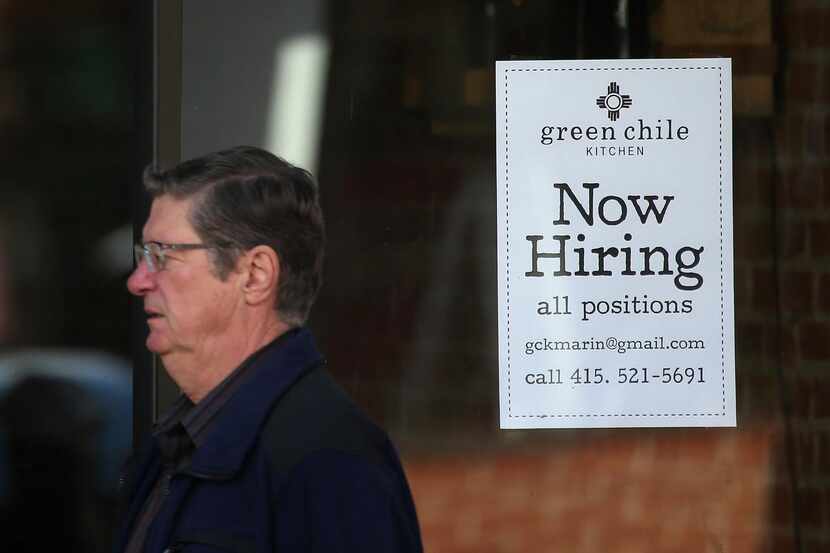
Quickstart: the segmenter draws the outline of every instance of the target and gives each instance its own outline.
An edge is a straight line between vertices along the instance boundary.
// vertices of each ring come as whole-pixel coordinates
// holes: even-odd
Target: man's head
[[[277,253],[280,263],[280,281],[276,307],[283,321],[292,326],[301,325],[306,319],[321,284],[324,240],[324,226],[316,187],[309,173],[259,148],[240,146],[184,162],[167,171],[154,171],[149,166],[144,175],[145,187],[154,199],[167,196],[176,200],[191,200],[188,222],[204,244],[212,248],[210,252],[216,276],[223,281],[233,269],[239,255],[259,245],[269,246]]]
[[[265,300],[286,328],[304,324],[321,283],[324,236],[324,226],[316,187],[308,173],[261,149],[250,147],[236,147],[184,162],[168,170],[159,171],[148,168],[144,177],[145,187],[153,198],[150,216],[144,228],[142,243],[159,242],[166,267],[155,271],[142,261],[128,281],[129,291],[144,298],[145,308],[151,316],[148,348],[162,354],[169,348],[200,348],[220,336],[224,328],[246,322],[256,308],[261,309]],[[171,244],[188,244],[183,247],[164,248]]]

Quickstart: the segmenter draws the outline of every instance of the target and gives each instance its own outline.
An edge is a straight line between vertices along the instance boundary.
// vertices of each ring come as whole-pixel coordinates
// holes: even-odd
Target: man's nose
[[[148,269],[146,261],[141,261],[129,277],[127,281],[127,287],[130,293],[137,296],[141,296],[151,290],[155,285],[155,281],[153,275]]]

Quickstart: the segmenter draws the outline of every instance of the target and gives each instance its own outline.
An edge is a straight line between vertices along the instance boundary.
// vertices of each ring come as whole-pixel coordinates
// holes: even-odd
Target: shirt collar
[[[261,428],[273,406],[294,383],[311,369],[322,364],[324,360],[317,350],[310,332],[302,327],[285,334],[261,350],[259,355],[252,362],[249,375],[222,409],[222,413],[212,424],[211,430],[204,443],[193,454],[191,469],[194,473],[221,478],[231,477],[238,470],[251,447],[255,444]]]
[[[162,455],[166,462],[177,463],[180,459],[202,445],[213,426],[216,416],[244,382],[251,371],[248,370],[262,353],[290,338],[299,329],[291,329],[276,338],[249,356],[222,381],[209,392],[202,400],[195,404],[184,394],[181,394],[154,426],[153,435],[158,442]]]

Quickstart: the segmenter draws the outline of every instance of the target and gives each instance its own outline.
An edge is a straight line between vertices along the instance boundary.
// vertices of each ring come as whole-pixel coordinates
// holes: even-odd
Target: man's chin
[[[164,339],[151,333],[147,338],[145,344],[148,350],[153,353],[162,356],[169,351],[170,347],[169,343]]]

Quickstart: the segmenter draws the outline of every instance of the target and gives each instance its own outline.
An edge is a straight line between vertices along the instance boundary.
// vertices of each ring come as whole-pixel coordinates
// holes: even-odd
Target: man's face
[[[201,356],[211,351],[217,337],[223,336],[231,326],[240,306],[241,300],[234,273],[224,282],[213,274],[207,249],[193,250],[167,250],[164,269],[150,273],[145,261],[141,262],[127,281],[127,287],[132,294],[143,298],[150,333],[146,342],[148,349],[164,357],[194,354]],[[178,200],[168,196],[161,196],[153,201],[149,218],[143,229],[143,242],[177,243],[197,244],[202,242],[187,219],[192,200]]]

